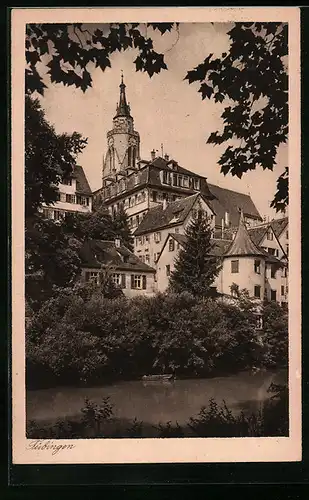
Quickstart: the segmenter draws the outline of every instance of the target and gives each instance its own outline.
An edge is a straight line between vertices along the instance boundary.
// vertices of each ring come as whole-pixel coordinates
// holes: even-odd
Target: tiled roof
[[[239,218],[239,209],[243,210],[244,216],[248,216],[263,221],[251,198],[249,195],[223,188],[212,184],[208,184],[209,190],[216,198],[211,201],[211,204],[216,214],[215,222],[217,226],[220,226],[222,219],[225,219],[225,212],[229,213],[230,222],[231,226],[238,226]]]
[[[278,238],[287,226],[288,224],[288,217],[286,217],[279,219],[275,219],[270,222],[270,224],[277,238]]]
[[[82,267],[95,268],[99,268],[110,265],[120,270],[138,271],[147,272],[155,272],[155,269],[144,263],[124,246],[116,247],[114,242],[102,240],[86,240],[83,245],[80,251],[80,257],[82,261]]]
[[[76,191],[78,194],[91,195],[92,193],[84,171],[82,166],[76,165],[74,168],[73,172],[73,176],[76,180]]]
[[[202,195],[197,193],[190,196],[182,198],[174,202],[168,204],[165,210],[162,203],[157,207],[150,209],[134,233],[134,237],[147,232],[154,231],[175,223],[179,224],[184,222],[198,197]]]
[[[231,244],[230,240],[212,238],[211,240],[212,246],[212,250],[210,255],[219,256],[223,256],[228,249]],[[261,247],[257,247],[259,254],[257,255],[263,256],[267,262],[273,263],[282,264],[281,261],[274,256],[265,251]],[[171,236],[178,242],[183,246],[186,240],[186,235],[182,234],[170,233],[169,236]]]
[[[229,240],[218,239],[212,238],[211,241],[212,246],[212,250],[210,254],[216,256],[222,256],[232,242]],[[180,245],[184,245],[185,242],[187,238],[186,235],[182,234],[170,233],[170,237],[171,235],[176,241],[180,243]]]
[[[263,226],[254,227],[252,228],[248,228],[248,230],[251,240],[258,246],[267,232],[268,228],[268,224],[267,226],[263,225]]]
[[[234,239],[225,253],[225,257],[236,256],[249,256],[256,255],[260,256],[264,254],[264,252],[256,246],[256,245],[251,239],[245,225],[242,212],[239,221],[238,229]]]
[[[280,219],[275,219],[266,223],[261,224],[256,227],[250,228],[248,229],[251,238],[254,242],[255,244],[259,244],[270,226],[273,230],[277,238],[278,238],[287,226],[288,222],[288,217],[285,217]]]

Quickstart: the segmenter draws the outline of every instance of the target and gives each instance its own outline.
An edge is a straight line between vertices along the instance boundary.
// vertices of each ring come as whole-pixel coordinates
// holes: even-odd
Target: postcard
[[[11,55],[12,163],[11,167],[12,225],[12,464],[75,464],[289,462],[301,461],[301,309],[300,8],[88,8],[12,8]]]

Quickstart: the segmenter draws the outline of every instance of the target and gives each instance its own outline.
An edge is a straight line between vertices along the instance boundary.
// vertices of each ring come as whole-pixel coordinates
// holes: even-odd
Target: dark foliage
[[[97,287],[80,286],[65,290],[56,297],[46,302],[39,312],[35,314],[27,328],[27,362],[29,386],[45,382],[54,385],[56,377],[58,384],[81,381],[90,383],[108,378],[115,379],[136,379],[148,374],[174,373],[177,377],[188,376],[206,377],[210,375],[230,374],[249,369],[275,368],[287,365],[287,351],[284,347],[287,343],[287,315],[281,309],[276,312],[277,318],[273,331],[271,321],[265,323],[265,332],[258,329],[254,309],[249,298],[241,298],[234,305],[208,298],[197,298],[187,293],[179,294],[159,294],[153,298],[141,297],[129,299],[123,296],[111,299],[106,297],[106,291],[100,292]],[[46,375],[41,375],[46,368]]]
[[[287,141],[288,131],[288,78],[285,60],[288,53],[288,25],[280,23],[236,23],[229,32],[230,44],[229,51],[216,58],[210,53],[202,63],[187,73],[185,78],[191,83],[200,81],[200,91],[202,99],[208,98],[220,103],[227,103],[221,115],[224,127],[222,132],[216,131],[209,136],[208,143],[219,145],[227,142],[227,147],[219,161],[222,173],[235,175],[241,178],[244,172],[258,168],[273,170],[276,163],[276,156],[279,145]],[[271,206],[282,211],[288,203],[288,168],[283,176],[278,179],[277,192]],[[238,144],[231,146],[231,139],[237,140]]]
[[[183,246],[180,250],[175,263],[175,268],[170,277],[169,286],[172,291],[176,293],[180,293],[186,291],[193,295],[202,297],[210,295],[212,286],[215,278],[218,275],[220,268],[217,258],[211,256],[212,244],[211,245],[212,230],[207,216],[201,208],[199,208],[196,216],[185,230],[186,240]]]
[[[77,155],[84,149],[87,141],[76,132],[71,135],[65,134],[57,134],[52,126],[47,122],[43,111],[38,100],[34,100],[30,97],[26,95],[25,106],[25,203],[26,217],[31,216],[36,213],[43,203],[52,204],[57,201],[58,189],[58,184],[71,173],[76,162]]]

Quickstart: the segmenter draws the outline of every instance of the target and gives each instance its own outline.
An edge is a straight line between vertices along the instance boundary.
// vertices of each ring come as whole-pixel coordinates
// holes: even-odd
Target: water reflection
[[[220,404],[225,401],[228,407],[237,412],[258,410],[261,403],[271,396],[267,391],[271,383],[279,384],[286,382],[286,372],[282,371],[277,373],[263,372],[255,374],[249,373],[242,373],[234,376],[205,379],[176,380],[172,382],[144,382],[140,381],[122,382],[100,387],[85,387],[79,388],[65,387],[33,391],[29,391],[27,397],[27,419],[42,421],[52,420],[69,416],[77,416],[84,404],[84,399],[87,398],[99,403],[103,397],[109,396],[114,406],[114,413],[116,417],[123,419],[131,419],[136,418],[141,421],[156,424],[160,422],[177,421],[181,424],[187,422],[190,417],[196,415],[202,406],[207,406],[209,399],[214,399]]]

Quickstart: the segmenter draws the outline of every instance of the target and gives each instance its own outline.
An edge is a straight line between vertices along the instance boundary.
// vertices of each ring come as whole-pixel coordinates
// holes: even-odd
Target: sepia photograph
[[[22,151],[18,157],[19,176],[11,181],[20,245],[16,244],[20,269],[15,275],[16,300],[23,300],[23,314],[18,306],[22,333],[13,320],[13,349],[18,349],[22,360],[16,369],[19,389],[13,389],[13,418],[15,404],[23,413],[25,448],[46,459],[61,457],[81,443],[110,443],[109,446],[129,449],[137,442],[190,443],[192,449],[205,438],[289,438],[294,435],[295,451],[290,456],[299,456],[300,408],[300,156],[292,137],[291,70],[296,67],[299,48],[296,40],[296,66],[292,64],[289,10],[294,13],[293,29],[297,29],[297,9],[279,9],[274,18],[257,8],[257,15],[237,16],[237,12],[255,9],[218,9],[224,13],[217,21],[214,14],[203,18],[178,16],[177,9],[157,23],[158,15],[108,21],[107,8],[69,23],[70,16],[55,15],[63,9],[47,9],[49,18],[27,12],[17,74],[23,74],[23,101],[14,109],[23,129]],[[297,124],[298,75],[294,74]],[[297,412],[291,429],[291,407]],[[291,404],[291,383],[294,387],[295,404]],[[293,313],[293,339],[291,335],[291,311]]]

